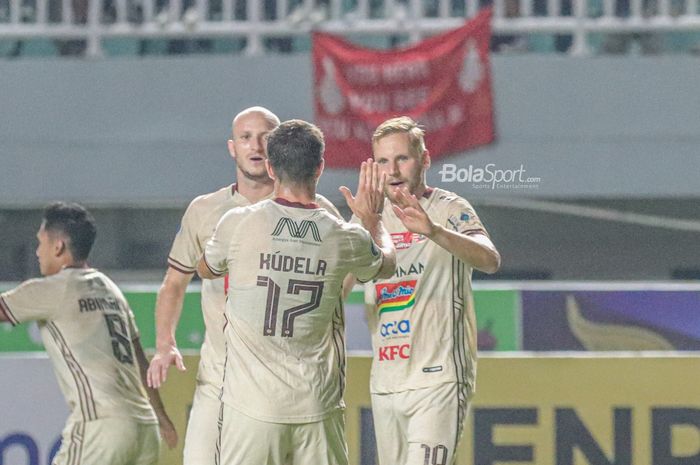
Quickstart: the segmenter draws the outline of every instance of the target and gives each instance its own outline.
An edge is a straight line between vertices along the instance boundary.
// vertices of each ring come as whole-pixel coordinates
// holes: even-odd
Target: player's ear
[[[318,180],[323,172],[325,165],[325,159],[322,158],[319,167],[317,168],[315,176],[317,180]]]
[[[234,142],[231,138],[227,141],[227,145],[230,156],[235,160],[236,158]]]
[[[53,244],[54,254],[57,258],[64,254],[67,248],[66,246],[66,242],[62,239],[56,239]]]
[[[266,170],[270,179],[271,179],[274,181],[276,180],[276,176],[273,169],[270,164],[269,161],[269,159],[264,159]]]
[[[431,160],[430,155],[428,150],[426,149],[423,153],[423,158],[422,160],[424,169],[427,170],[430,168],[431,164]]]

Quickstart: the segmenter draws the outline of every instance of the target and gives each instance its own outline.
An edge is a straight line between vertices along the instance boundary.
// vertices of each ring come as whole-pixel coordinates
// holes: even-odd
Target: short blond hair
[[[397,133],[406,133],[409,138],[409,142],[411,149],[420,156],[426,151],[425,140],[424,142],[425,131],[411,118],[407,116],[402,116],[387,120],[377,127],[372,136],[372,143],[373,145],[386,136]]]

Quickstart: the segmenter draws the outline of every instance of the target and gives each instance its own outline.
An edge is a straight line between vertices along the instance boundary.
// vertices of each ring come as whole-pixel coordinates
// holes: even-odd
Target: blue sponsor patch
[[[470,215],[468,213],[464,212],[463,212],[460,217],[460,220],[464,221],[468,221],[470,219]]]

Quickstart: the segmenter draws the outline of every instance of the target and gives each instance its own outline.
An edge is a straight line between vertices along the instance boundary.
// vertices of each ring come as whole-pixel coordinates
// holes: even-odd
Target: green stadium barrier
[[[477,310],[477,325],[479,329],[480,348],[488,350],[507,351],[516,350],[520,347],[519,310],[519,295],[518,291],[498,290],[476,290],[475,295],[475,302]],[[204,326],[200,303],[200,293],[196,291],[186,293],[180,321],[176,334],[179,348],[186,350],[198,350],[203,342]],[[147,349],[155,349],[155,328],[154,313],[157,291],[126,291],[124,293],[135,315],[143,346]],[[9,324],[0,324],[0,352],[29,352],[44,351],[37,324],[31,323],[12,328]],[[353,291],[348,298],[347,303],[355,305],[364,303],[362,291]]]

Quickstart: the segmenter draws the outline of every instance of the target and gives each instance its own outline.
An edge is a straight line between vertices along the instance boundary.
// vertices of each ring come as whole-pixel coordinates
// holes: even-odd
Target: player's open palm
[[[430,237],[433,233],[435,226],[427,213],[420,204],[419,200],[413,194],[409,194],[404,188],[397,191],[396,199],[396,203],[392,205],[394,212],[408,230],[414,233],[421,234]]]
[[[386,174],[379,174],[379,167],[371,158],[366,161],[362,162],[356,195],[354,197],[349,188],[342,186],[339,188],[353,214],[362,221],[369,220],[375,218],[382,213],[384,204],[384,189],[386,182]]]
[[[147,373],[147,382],[149,387],[157,389],[166,381],[168,370],[171,365],[175,365],[180,372],[186,370],[181,353],[179,351],[176,346],[172,346],[166,351],[157,351],[150,363]]]

